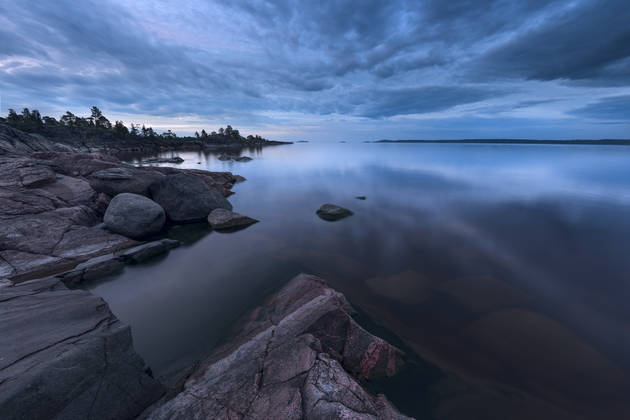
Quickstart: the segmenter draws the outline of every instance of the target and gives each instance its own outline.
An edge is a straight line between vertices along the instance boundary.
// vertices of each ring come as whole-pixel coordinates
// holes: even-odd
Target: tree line
[[[80,117],[68,111],[58,119],[48,116],[42,116],[38,109],[31,110],[24,108],[20,114],[13,109],[9,109],[7,118],[0,117],[0,123],[5,123],[13,127],[26,132],[44,134],[61,127],[65,127],[73,131],[83,131],[95,136],[101,133],[112,133],[115,137],[123,139],[129,137],[138,138],[189,139],[193,137],[179,137],[169,129],[159,135],[152,127],[131,123],[129,128],[121,121],[115,121],[113,125],[109,119],[105,117],[98,107],[92,106],[88,117]],[[221,127],[218,131],[212,131],[209,135],[204,129],[200,132],[195,132],[195,138],[224,142],[229,141],[266,141],[262,137],[249,135],[246,139],[240,135],[239,131],[228,125],[225,129]]]

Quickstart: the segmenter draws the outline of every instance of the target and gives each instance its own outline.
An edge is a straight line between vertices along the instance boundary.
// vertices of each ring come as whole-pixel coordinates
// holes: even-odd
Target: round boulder
[[[332,204],[324,204],[317,210],[316,214],[322,219],[328,221],[336,221],[349,216],[353,215],[353,212],[345,208]]]
[[[104,216],[104,222],[107,229],[116,233],[132,238],[141,238],[159,232],[162,228],[165,222],[165,213],[162,207],[155,202],[142,195],[127,193],[122,193],[115,196],[111,201],[108,206]]]
[[[231,210],[233,206],[216,189],[210,186],[201,178],[197,176],[189,174],[181,173],[167,176],[150,186],[151,196],[157,203],[163,207],[166,212],[167,217],[174,222],[181,223],[193,222],[206,219],[210,212],[215,209],[219,208]]]
[[[258,220],[224,209],[219,208],[212,211],[208,216],[208,221],[211,227],[218,230],[225,229],[241,228],[258,222]]]

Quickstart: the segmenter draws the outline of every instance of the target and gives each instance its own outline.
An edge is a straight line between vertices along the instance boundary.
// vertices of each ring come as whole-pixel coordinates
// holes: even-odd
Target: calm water
[[[362,324],[396,342],[412,356],[410,367],[394,379],[368,385],[375,391],[383,390],[405,413],[434,418],[630,418],[630,148],[607,146],[463,145],[332,143],[308,143],[242,151],[255,159],[245,163],[219,161],[216,155],[195,152],[179,153],[186,161],[177,167],[230,171],[245,176],[247,181],[236,185],[230,200],[237,211],[262,221],[244,230],[228,234],[212,232],[203,224],[175,227],[167,234],[187,244],[152,263],[127,268],[121,275],[87,286],[105,298],[119,319],[131,325],[136,348],[157,375],[169,375],[208,353],[225,335],[233,320],[300,271],[320,275],[341,291],[362,311]],[[326,201],[353,209],[355,216],[333,223],[319,219],[314,211]]]

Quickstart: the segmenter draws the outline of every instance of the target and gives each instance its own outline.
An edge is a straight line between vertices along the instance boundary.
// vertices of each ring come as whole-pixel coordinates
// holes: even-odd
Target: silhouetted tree
[[[130,134],[135,137],[138,136],[138,129],[137,125],[134,125],[134,123],[131,123],[131,127]]]
[[[91,118],[95,121],[97,121],[100,117],[104,116],[103,115],[101,111],[98,107],[94,106],[92,106],[91,109]]]
[[[20,117],[16,112],[14,109],[9,109],[7,120],[10,124],[15,124],[19,123],[20,119]]]
[[[77,121],[77,117],[72,112],[68,111],[60,118],[60,120],[61,124],[72,127],[76,125]]]
[[[47,127],[51,127],[58,126],[59,124],[57,120],[53,117],[45,116],[43,118],[44,125]]]
[[[117,137],[121,138],[125,138],[129,133],[128,129],[127,128],[122,121],[116,121],[114,127],[114,131]]]

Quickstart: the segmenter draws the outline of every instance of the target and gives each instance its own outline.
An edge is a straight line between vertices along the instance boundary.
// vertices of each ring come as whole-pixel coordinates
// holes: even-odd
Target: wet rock
[[[158,255],[166,253],[171,249],[180,245],[179,241],[168,239],[163,239],[150,242],[123,250],[95,257],[88,260],[65,272],[56,275],[56,277],[62,280],[64,284],[70,287],[76,286],[84,282],[95,280],[120,272],[126,264],[133,264],[143,262]]]
[[[128,193],[123,193],[115,196],[109,204],[104,216],[104,222],[106,227],[113,232],[132,238],[142,238],[156,233],[160,231],[164,225],[166,219],[164,209],[159,205],[153,201],[141,195]]]
[[[48,278],[0,288],[0,356],[0,410],[3,420],[24,419],[70,419],[89,418],[98,419],[133,418],[164,393],[162,386],[144,372],[144,363],[133,349],[130,329],[116,318],[102,299],[82,290],[68,290],[59,279]]]
[[[235,157],[234,160],[238,162],[247,162],[252,160],[252,158],[247,156],[242,156],[238,157]]]
[[[113,257],[112,254],[107,254],[90,259],[87,261],[78,265],[73,269],[56,276],[62,280],[64,284],[70,287],[76,286],[84,282],[99,279],[109,275],[115,274],[121,271],[124,267],[125,263],[118,259]]]
[[[117,252],[114,255],[120,260],[126,263],[130,263],[132,264],[144,262],[154,257],[165,253],[172,249],[177,247],[180,245],[180,241],[171,239],[162,239]]]
[[[222,154],[218,157],[218,160],[225,161],[229,161],[233,160],[233,157],[228,155]]]
[[[152,184],[164,177],[160,172],[129,167],[116,167],[97,171],[91,174],[90,178],[90,185],[97,191],[113,196],[122,193],[131,193],[149,196],[149,189]]]
[[[258,220],[224,209],[219,208],[212,211],[208,216],[208,221],[211,227],[216,230],[237,228],[241,227],[245,227],[258,222]]]
[[[168,401],[162,401],[143,414],[152,419],[189,419],[203,412],[206,418],[295,419],[405,419],[383,395],[372,396],[359,385],[358,380],[393,374],[403,365],[402,353],[381,339],[370,334],[357,325],[351,316],[353,311],[343,295],[329,288],[323,280],[313,276],[299,275],[239,322],[229,343],[217,350],[185,383],[181,392]]]
[[[353,215],[353,212],[345,208],[332,204],[324,204],[317,210],[316,214],[322,219],[328,221],[336,221],[352,215]]]
[[[184,159],[178,156],[174,156],[176,157],[166,158],[152,158],[144,160],[141,161],[142,164],[165,163],[173,163],[178,164],[184,162]]]
[[[184,223],[197,221],[206,219],[209,213],[216,208],[232,209],[231,204],[214,188],[210,186],[200,178],[191,174],[180,173],[167,176],[151,186],[150,191],[154,200],[163,207],[168,218],[175,222]]]

